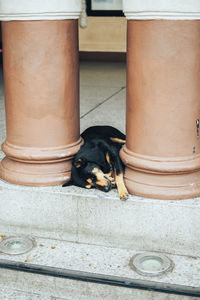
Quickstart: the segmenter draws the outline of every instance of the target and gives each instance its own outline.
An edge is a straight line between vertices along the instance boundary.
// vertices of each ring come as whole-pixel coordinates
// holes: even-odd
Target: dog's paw
[[[119,193],[120,200],[125,201],[128,199],[129,195],[127,190],[124,190]]]

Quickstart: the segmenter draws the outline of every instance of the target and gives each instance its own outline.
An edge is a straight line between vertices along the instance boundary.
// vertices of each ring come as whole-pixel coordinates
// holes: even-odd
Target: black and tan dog
[[[125,135],[118,130],[110,126],[94,126],[85,130],[81,135],[84,140],[84,143],[74,158],[72,165],[71,176],[71,180],[62,186],[68,186],[72,184],[77,186],[82,187],[89,189],[94,187],[103,191],[107,192],[111,190],[111,188],[117,186],[118,192],[121,200],[126,200],[128,197],[128,193],[123,180],[124,167],[121,160],[119,156],[119,152],[122,146],[125,142]]]

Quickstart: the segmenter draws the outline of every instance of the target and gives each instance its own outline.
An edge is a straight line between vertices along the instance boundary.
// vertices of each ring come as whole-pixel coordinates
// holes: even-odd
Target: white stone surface
[[[15,20],[49,20],[70,19],[74,19],[79,18],[81,11],[81,0],[42,0],[44,1],[36,0],[32,1],[24,0],[0,0],[0,20],[6,21]]]
[[[36,238],[37,246],[30,252],[23,255],[11,256],[0,254],[0,260],[8,260],[25,263],[28,265],[50,267],[56,268],[57,271],[62,270],[69,270],[82,272],[86,272],[95,276],[113,276],[125,281],[129,280],[134,281],[138,280],[154,284],[155,282],[164,285],[177,285],[182,287],[199,288],[200,274],[199,269],[200,259],[192,257],[165,254],[174,262],[175,266],[173,270],[161,276],[153,277],[147,277],[139,275],[130,268],[129,263],[131,257],[137,253],[135,250],[129,250],[67,242],[53,240],[41,239]],[[0,291],[5,293],[5,289],[21,292],[28,295],[29,293],[34,295],[40,299],[41,295],[48,297],[56,297],[63,299],[123,299],[130,299],[134,296],[138,299],[153,299],[194,299],[196,298],[171,295],[162,294],[153,292],[146,292],[133,289],[103,285],[65,279],[54,278],[50,276],[46,276],[30,274],[2,269],[0,269]],[[110,294],[106,294],[109,290]]]
[[[200,203],[199,198],[194,199],[173,201],[146,199],[134,196],[130,196],[129,200],[125,202],[119,200],[116,190],[106,193],[95,190],[87,190],[75,187],[61,187],[33,188],[13,185],[0,181],[0,234],[31,234],[42,237],[54,239],[123,248],[141,250],[166,252],[184,255],[199,256],[200,237]]]
[[[112,96],[104,100],[106,102],[100,103],[101,104],[96,106],[94,110],[92,109],[89,114],[90,120],[90,124],[91,126],[100,125],[108,125],[113,126],[117,128],[122,132],[125,133],[125,128],[126,120],[125,122],[126,104],[126,91],[127,90],[122,87],[121,89],[114,92]],[[88,123],[87,114],[85,117],[84,114],[82,118],[81,116],[81,131],[82,131],[88,127]],[[97,94],[99,90],[103,88],[97,88]],[[84,111],[87,107],[87,105],[84,109]],[[106,88],[103,89],[107,90]],[[104,91],[103,94],[105,93]]]
[[[82,86],[80,87],[80,91],[82,99],[84,99],[84,103],[81,103],[80,108],[80,117],[82,118],[91,111],[95,108],[94,112],[95,110],[96,112],[96,107],[97,107],[102,104],[102,102],[108,99],[114,95],[119,92],[119,89],[115,87],[105,87],[93,86],[91,85],[88,89],[84,86]]]
[[[15,290],[13,285],[12,289],[10,288],[5,288],[5,286],[3,287],[1,287],[0,294],[0,299],[5,300],[44,300],[43,296],[38,294],[29,292],[30,291],[25,292],[21,290],[21,287],[19,290]],[[46,298],[44,299],[46,300],[52,300],[52,298],[50,297]],[[12,276],[11,273],[10,276],[8,278],[9,281]],[[26,278],[26,276],[23,277]],[[22,273],[21,275],[23,275]],[[7,271],[6,272],[7,274]]]
[[[143,20],[148,19],[168,19],[181,20],[179,19],[185,20],[200,19],[200,0],[189,0],[191,1],[185,0],[147,0],[143,1],[139,0],[123,0],[123,10],[128,20],[129,19],[139,19]]]

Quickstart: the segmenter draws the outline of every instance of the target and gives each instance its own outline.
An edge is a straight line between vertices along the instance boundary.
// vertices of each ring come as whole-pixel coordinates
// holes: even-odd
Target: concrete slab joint
[[[81,1],[52,0],[44,1],[9,0],[0,2],[0,18],[2,25],[5,94],[6,108],[6,120],[7,136],[2,148],[6,156],[0,164],[0,177],[8,182],[26,185],[52,185],[64,183],[70,178],[71,162],[72,157],[78,150],[81,144],[79,125],[79,68],[78,45],[78,20],[81,10]]]
[[[121,152],[121,157],[126,166],[125,177],[126,184],[130,193],[149,197],[165,199],[177,199],[188,198],[200,195],[200,158],[199,119],[200,104],[199,100],[200,90],[199,84],[200,76],[198,68],[200,57],[200,4],[199,0],[185,1],[167,1],[161,0],[137,1],[123,0],[124,11],[128,20],[127,47],[127,110],[126,119],[127,141]]]

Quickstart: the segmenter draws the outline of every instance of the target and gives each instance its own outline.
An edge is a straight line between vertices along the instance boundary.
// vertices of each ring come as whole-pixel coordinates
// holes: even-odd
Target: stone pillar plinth
[[[124,11],[128,20],[127,47],[127,123],[126,127],[127,141],[120,154],[123,161],[126,166],[125,181],[128,191],[132,194],[161,199],[179,199],[188,198],[200,195],[200,102],[200,74],[199,70],[200,58],[200,14],[200,1],[194,1],[132,1],[124,0]]]
[[[69,1],[61,0],[53,1],[1,0],[0,5],[0,19],[2,23],[4,74],[6,110],[6,128],[7,134],[6,141],[2,144],[2,149],[6,156],[0,164],[0,178],[11,183],[26,185],[41,186],[62,184],[70,178],[71,160],[80,147],[81,143],[79,128],[79,74],[78,51],[78,19],[81,9],[81,1]]]

